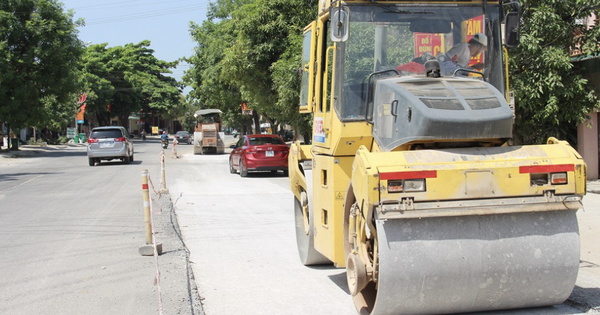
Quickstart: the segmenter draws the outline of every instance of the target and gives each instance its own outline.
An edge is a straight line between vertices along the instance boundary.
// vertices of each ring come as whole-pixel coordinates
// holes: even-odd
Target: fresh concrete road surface
[[[293,213],[293,196],[290,192],[288,178],[281,174],[257,173],[245,178],[229,173],[228,155],[193,155],[189,147],[179,146],[180,159],[167,159],[167,182],[186,243],[191,252],[191,258],[198,289],[202,297],[204,310],[207,315],[261,314],[349,314],[357,314],[346,284],[345,270],[331,267],[304,267],[299,261],[296,246]],[[580,214],[583,247],[580,279],[573,295],[573,301],[558,306],[533,309],[484,313],[492,314],[591,314],[600,309],[600,261],[598,243],[600,195],[590,194],[586,199],[588,209]]]
[[[228,155],[184,155],[183,160],[186,166],[180,172],[172,173],[172,167],[168,168],[167,182],[187,245],[191,252],[194,273],[207,315],[248,314],[352,314],[356,313],[345,282],[345,270],[331,267],[321,267],[307,268],[299,263],[296,247],[293,216],[293,198],[288,187],[288,178],[279,173],[250,174],[246,179],[229,173]]]

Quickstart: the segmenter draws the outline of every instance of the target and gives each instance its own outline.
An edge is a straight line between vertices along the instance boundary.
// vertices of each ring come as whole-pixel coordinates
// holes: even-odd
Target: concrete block
[[[154,248],[152,244],[147,244],[139,247],[139,251],[140,255],[145,256],[153,256],[154,254]],[[158,255],[161,255],[162,253],[162,243],[157,243],[156,246]]]

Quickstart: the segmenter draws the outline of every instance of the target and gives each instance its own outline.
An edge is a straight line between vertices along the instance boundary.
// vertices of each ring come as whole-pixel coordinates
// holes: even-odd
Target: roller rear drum
[[[379,265],[376,275],[377,283],[371,282],[354,297],[357,308],[361,314],[441,314],[543,306],[563,303],[568,298],[575,284],[579,263],[579,237],[575,211],[551,211],[534,213],[518,213],[497,215],[391,220],[376,220]]]

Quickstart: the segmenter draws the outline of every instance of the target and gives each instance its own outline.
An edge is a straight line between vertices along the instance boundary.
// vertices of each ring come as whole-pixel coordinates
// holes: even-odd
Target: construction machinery
[[[328,264],[346,268],[348,286],[360,314],[427,314],[454,313],[542,306],[560,304],[568,298],[574,286],[579,267],[579,240],[576,211],[581,208],[586,182],[586,166],[580,155],[566,142],[551,138],[543,145],[509,145],[513,131],[513,110],[507,101],[509,93],[506,47],[518,45],[519,9],[518,2],[478,1],[342,1],[320,0],[317,19],[305,28],[302,56],[302,76],[299,111],[313,115],[313,139],[292,143],[289,158],[290,185],[294,195],[297,243],[301,262],[306,265]],[[486,38],[484,52],[474,56],[469,65],[456,65],[447,52],[456,44],[466,44],[478,32],[477,38]]]
[[[194,133],[194,154],[202,154],[209,153],[224,154],[224,132],[222,132],[222,122],[220,116],[222,112],[218,109],[203,109],[195,112],[194,116],[197,120],[197,122]]]

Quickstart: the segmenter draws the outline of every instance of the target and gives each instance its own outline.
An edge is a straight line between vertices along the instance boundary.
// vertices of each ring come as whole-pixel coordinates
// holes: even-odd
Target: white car
[[[123,163],[128,164],[134,160],[134,151],[133,144],[130,140],[131,136],[123,126],[108,126],[106,127],[98,127],[93,129],[88,139],[87,154],[90,166],[95,166],[96,163],[100,164],[100,160],[107,160],[120,159]]]

